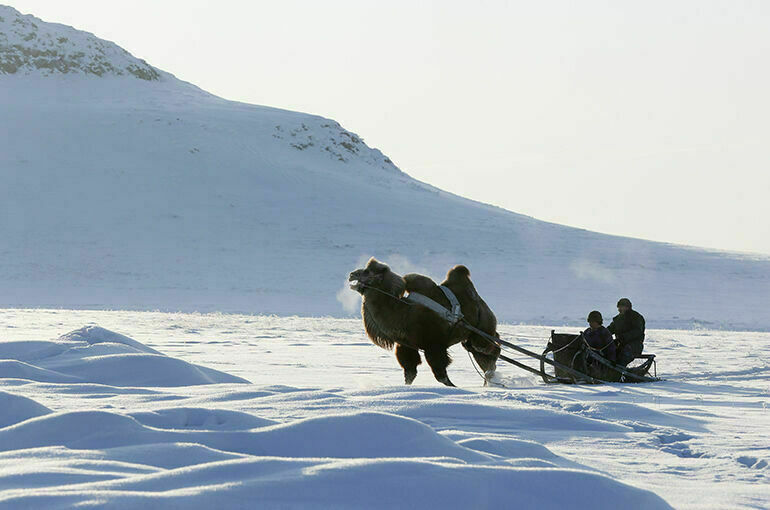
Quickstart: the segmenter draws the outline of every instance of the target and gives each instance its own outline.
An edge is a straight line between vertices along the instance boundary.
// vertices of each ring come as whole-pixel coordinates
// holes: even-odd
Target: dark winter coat
[[[623,314],[619,314],[614,317],[612,322],[607,329],[614,335],[620,347],[630,344],[637,344],[642,345],[645,337],[645,320],[643,316],[632,309]]]
[[[616,347],[609,330],[603,326],[601,326],[595,330],[592,330],[589,326],[583,333],[583,335],[589,345],[594,349],[598,349],[601,355],[610,361],[615,362],[616,358]]]

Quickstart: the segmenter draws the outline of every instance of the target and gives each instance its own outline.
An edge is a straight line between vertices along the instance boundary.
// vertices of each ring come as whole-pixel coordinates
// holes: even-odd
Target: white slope
[[[580,324],[591,308],[610,313],[618,297],[628,295],[654,326],[683,326],[695,324],[741,328],[770,328],[770,260],[613,237],[554,225],[454,196],[409,178],[379,151],[368,147],[360,137],[325,118],[219,99],[127,55],[114,45],[61,25],[49,24],[0,5],[0,287],[0,305],[217,311],[343,316],[356,313],[356,296],[342,287],[347,274],[373,255],[391,263],[398,272],[420,271],[440,279],[449,267],[459,262],[468,265],[479,290],[502,320]],[[641,207],[655,208],[655,198],[628,194]],[[586,197],[574,197],[577,208]]]
[[[125,386],[66,381],[52,382],[33,373],[23,377],[0,377],[0,402],[4,411],[0,432],[0,508],[66,508],[78,505],[111,508],[165,507],[204,508],[315,508],[610,508],[759,509],[770,505],[770,445],[767,440],[770,334],[711,331],[650,331],[647,348],[659,355],[661,383],[637,385],[549,386],[517,369],[501,364],[498,371],[512,389],[484,388],[461,348],[453,351],[457,358],[448,370],[461,388],[441,387],[422,366],[414,387],[406,387],[393,355],[366,342],[360,321],[256,316],[41,310],[0,310],[1,337],[10,347],[0,357],[43,366],[62,356],[43,341],[84,322],[97,322],[146,342],[117,342],[142,351],[161,351],[188,363],[205,364],[254,382],[250,384],[170,384],[175,375],[169,372],[166,387],[145,386],[139,369],[136,384]],[[502,334],[533,350],[542,348],[548,328],[543,326],[502,326]],[[126,337],[91,328],[112,341]],[[73,341],[68,334],[52,343]],[[88,381],[87,373],[69,373]]]

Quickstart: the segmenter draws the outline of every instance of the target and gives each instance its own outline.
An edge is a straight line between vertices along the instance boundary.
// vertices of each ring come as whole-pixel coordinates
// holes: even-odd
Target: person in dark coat
[[[627,298],[621,298],[617,304],[619,314],[613,318],[612,322],[607,329],[615,336],[616,349],[617,353],[616,362],[619,365],[625,366],[642,353],[645,334],[645,320],[643,316],[632,308],[632,302]]]
[[[603,357],[612,362],[616,362],[616,347],[611,334],[609,330],[603,326],[603,317],[599,311],[594,310],[590,312],[587,319],[589,326],[583,333],[583,335],[589,345],[600,353]]]

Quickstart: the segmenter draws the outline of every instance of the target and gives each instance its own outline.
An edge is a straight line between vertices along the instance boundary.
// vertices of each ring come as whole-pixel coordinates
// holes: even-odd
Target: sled
[[[643,354],[635,358],[645,360],[641,365],[629,368],[614,364],[604,358],[588,345],[582,334],[569,334],[557,333],[553,330],[543,353],[539,354],[502,339],[493,337],[461,320],[462,327],[500,345],[501,349],[506,348],[540,361],[539,370],[501,353],[499,359],[539,376],[548,384],[599,384],[607,382],[632,382],[637,383],[658,381],[655,354]],[[546,372],[546,365],[553,369],[553,373]],[[654,375],[648,374],[651,367]]]
[[[657,365],[655,354],[641,354],[635,357],[633,362],[642,359],[642,363],[630,367],[626,367],[612,363],[588,345],[582,334],[571,334],[557,333],[552,329],[550,338],[540,361],[540,372],[545,382],[554,382],[572,384],[586,383],[591,379],[596,379],[602,382],[653,382],[661,380],[657,377]],[[571,371],[565,371],[558,366],[554,366],[554,374],[546,374],[546,366],[549,353],[561,365],[569,366],[585,377],[578,377]]]

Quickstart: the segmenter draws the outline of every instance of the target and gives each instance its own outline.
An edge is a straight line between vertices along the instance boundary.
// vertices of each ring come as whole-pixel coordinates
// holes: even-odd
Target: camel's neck
[[[402,323],[401,319],[407,311],[408,305],[400,300],[377,292],[369,290],[364,295],[362,306],[362,313],[367,331],[378,336],[389,338],[394,340],[399,339],[403,336],[403,332],[396,327]]]

